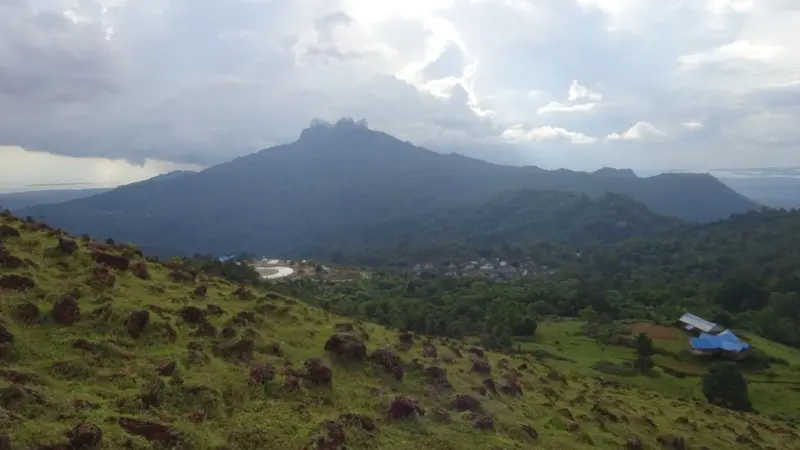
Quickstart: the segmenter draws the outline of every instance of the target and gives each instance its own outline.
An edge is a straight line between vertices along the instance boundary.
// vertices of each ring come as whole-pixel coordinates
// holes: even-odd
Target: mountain
[[[14,211],[31,206],[43,204],[54,204],[87,197],[109,191],[111,189],[105,188],[91,188],[87,189],[70,189],[29,191],[6,193],[0,193],[0,207]]]
[[[318,123],[303,131],[297,141],[261,151],[184,176],[150,180],[125,186],[103,194],[59,204],[27,208],[19,213],[34,216],[74,232],[118,239],[158,248],[221,254],[244,251],[277,255],[327,234],[368,227],[387,220],[419,217],[444,208],[483,202],[504,191],[527,188],[576,192],[596,196],[608,192],[625,193],[658,213],[690,220],[710,221],[759,207],[709,175],[664,174],[646,179],[633,176],[612,177],[565,170],[549,171],[534,167],[501,166],[454,154],[439,154],[366,128],[364,124],[344,119],[334,125]]]
[[[765,205],[776,208],[800,208],[800,177],[796,176],[750,175],[751,176],[729,177],[722,176],[720,180],[731,188],[756,201]]]
[[[21,221],[5,212],[0,215],[0,357],[0,441],[6,449],[193,449],[375,450],[428,448],[446,450],[556,448],[571,449],[674,448],[752,448],[795,448],[800,427],[790,419],[798,396],[790,379],[800,353],[754,336],[747,336],[768,358],[786,363],[758,370],[741,369],[751,387],[750,401],[762,414],[740,414],[708,403],[699,391],[706,362],[675,352],[681,330],[644,322],[616,328],[629,340],[634,329],[652,333],[657,365],[648,376],[631,370],[632,349],[618,344],[601,345],[584,335],[582,322],[571,320],[529,322],[527,332],[537,332],[536,343],[521,342],[513,352],[489,350],[467,340],[403,332],[333,314],[277,290],[313,283],[286,283],[281,285],[237,284],[204,272],[191,272],[184,261],[161,262],[143,256],[135,247],[75,238],[39,222]],[[499,292],[488,292],[482,303],[496,305]],[[455,298],[464,298],[486,287],[476,286]],[[471,314],[469,306],[457,314]]]
[[[527,246],[543,242],[554,244],[582,245],[596,243],[613,243],[636,236],[648,235],[683,225],[685,221],[656,214],[643,205],[622,194],[606,193],[598,197],[566,192],[524,189],[502,193],[486,202],[446,209],[414,219],[400,219],[382,223],[370,228],[359,228],[351,232],[321,237],[318,244],[310,243],[290,252],[308,257],[327,257],[333,252],[351,253],[359,249],[366,253],[404,248],[433,246],[438,248],[471,246],[479,249],[504,246]],[[444,258],[450,256],[442,252]]]

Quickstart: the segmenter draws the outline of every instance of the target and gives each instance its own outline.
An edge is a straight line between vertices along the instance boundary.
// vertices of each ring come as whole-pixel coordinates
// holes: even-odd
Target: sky
[[[55,183],[114,183],[167,170],[205,167],[295,139],[314,117],[332,121],[344,116],[367,120],[370,127],[436,150],[461,153],[499,163],[591,170],[605,166],[653,170],[800,166],[800,2],[791,0],[98,0],[0,0],[0,189],[50,180]]]

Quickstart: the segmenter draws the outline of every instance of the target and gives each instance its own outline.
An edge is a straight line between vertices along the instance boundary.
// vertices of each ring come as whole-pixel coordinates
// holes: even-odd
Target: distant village
[[[417,276],[434,275],[439,275],[452,278],[465,277],[473,278],[477,277],[484,278],[496,282],[510,281],[521,278],[531,278],[542,279],[551,276],[556,271],[545,265],[536,265],[532,260],[518,261],[508,261],[498,258],[491,259],[481,258],[476,260],[457,262],[448,262],[439,264],[429,263],[418,263],[413,266],[413,271]]]

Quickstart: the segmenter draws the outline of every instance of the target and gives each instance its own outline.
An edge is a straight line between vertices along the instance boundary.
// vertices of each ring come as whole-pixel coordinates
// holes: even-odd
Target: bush
[[[703,392],[709,403],[730,409],[741,411],[752,411],[752,406],[749,400],[747,383],[740,370],[736,364],[729,362],[717,362],[710,368],[708,373],[703,377],[702,384]]]

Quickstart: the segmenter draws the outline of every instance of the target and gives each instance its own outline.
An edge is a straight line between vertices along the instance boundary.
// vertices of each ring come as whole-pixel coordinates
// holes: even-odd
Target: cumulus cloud
[[[615,141],[619,140],[630,141],[639,141],[666,137],[665,133],[646,121],[639,121],[627,130],[621,133],[612,133],[604,138],[608,141]]]
[[[345,116],[368,119],[371,126],[433,148],[474,148],[474,156],[507,163],[510,155],[529,155],[540,164],[581,168],[588,164],[642,168],[677,167],[705,170],[737,157],[741,164],[768,166],[800,164],[800,153],[790,151],[800,119],[796,98],[800,49],[795,43],[800,3],[784,0],[700,0],[696,1],[626,0],[407,0],[400,2],[368,0],[147,0],[0,0],[0,143],[70,156],[118,159],[140,164],[152,159],[204,166],[294,139],[314,116],[332,120]],[[651,142],[657,138],[670,146],[670,161],[652,151]],[[629,141],[627,146],[586,146],[604,139]],[[639,149],[634,159],[620,148]]]

